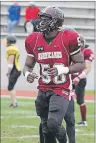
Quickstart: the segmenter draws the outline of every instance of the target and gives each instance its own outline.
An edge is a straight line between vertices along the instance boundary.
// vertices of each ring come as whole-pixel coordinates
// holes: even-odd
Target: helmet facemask
[[[41,16],[40,14],[40,19],[38,20],[38,24],[36,28],[37,28],[38,31],[48,34],[52,31],[56,29],[58,29],[58,25],[59,23],[57,19],[53,18],[49,15],[46,15],[42,14]]]

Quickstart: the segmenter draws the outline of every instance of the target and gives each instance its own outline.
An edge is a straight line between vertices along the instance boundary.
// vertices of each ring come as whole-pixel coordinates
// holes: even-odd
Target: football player
[[[8,79],[8,89],[11,100],[11,105],[10,103],[9,107],[18,107],[17,101],[16,98],[16,94],[14,89],[15,83],[16,85],[17,80],[19,77],[21,73],[21,71],[19,63],[19,58],[20,54],[18,48],[15,46],[16,42],[16,37],[12,36],[8,36],[4,39],[4,43],[7,48],[6,51],[6,56],[8,64],[8,71],[6,75],[7,75]]]
[[[66,130],[69,142],[70,143],[74,143],[75,141],[75,124],[74,109],[74,100],[72,96],[71,99],[69,103],[67,111],[65,115],[64,119],[66,123]],[[39,131],[40,139],[40,143],[44,143],[44,137],[42,131],[42,125],[40,122]],[[63,31],[68,30],[70,30],[75,32],[77,31],[73,28],[68,26],[63,25],[65,26],[62,26],[61,28]],[[73,94],[73,90],[72,88],[72,92]],[[55,141],[56,143],[56,140]]]
[[[62,11],[62,10],[57,7],[53,6],[48,6],[38,14],[40,19],[37,27],[40,32],[34,32],[27,37],[25,41],[25,47],[28,55],[27,56],[25,63],[24,69],[23,71],[26,79],[29,83],[33,83],[36,78],[38,78],[37,74],[33,72],[33,69],[36,62],[38,62],[40,66],[40,77],[38,81],[39,83],[38,89],[39,89],[38,95],[36,100],[35,103],[37,115],[40,116],[41,120],[43,134],[45,143],[53,142],[50,137],[54,136],[53,137],[54,142],[55,142],[54,137],[56,137],[59,142],[62,143],[66,143],[67,141],[65,128],[61,125],[63,118],[64,118],[68,108],[69,103],[71,99],[70,95],[71,89],[71,85],[70,74],[84,70],[85,66],[84,58],[83,57],[80,49],[81,45],[80,37],[77,33],[70,30],[63,31],[59,29],[62,27],[64,20],[64,15]],[[75,64],[71,65],[71,63],[72,62]]]
[[[81,37],[81,46],[82,44],[81,50],[84,57],[84,58],[86,65],[85,69],[81,72],[77,74],[73,74],[73,78],[75,75],[75,79],[74,77],[73,82],[75,85],[75,91],[77,99],[77,102],[80,107],[81,117],[81,122],[77,123],[78,126],[87,126],[88,124],[86,120],[86,115],[87,109],[86,105],[84,101],[85,92],[86,82],[87,84],[87,79],[86,79],[89,72],[90,74],[91,69],[91,65],[94,58],[94,56],[93,52],[89,47],[89,45],[87,45],[83,36],[79,36]]]

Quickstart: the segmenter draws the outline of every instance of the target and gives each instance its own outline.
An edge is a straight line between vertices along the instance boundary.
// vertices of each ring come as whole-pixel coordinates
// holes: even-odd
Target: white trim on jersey
[[[71,56],[79,52],[81,49],[79,47],[79,49],[69,54],[71,55]]]
[[[27,54],[28,56],[33,57],[35,56],[32,54]]]

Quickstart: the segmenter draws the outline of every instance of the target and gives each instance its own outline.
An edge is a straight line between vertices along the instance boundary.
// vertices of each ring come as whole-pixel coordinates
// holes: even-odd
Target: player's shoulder
[[[36,40],[39,33],[40,32],[33,32],[27,36],[25,40],[25,42],[31,43],[29,42],[33,41],[32,42]]]
[[[12,45],[10,46],[6,49],[6,52],[9,54],[15,53],[19,53],[19,50],[16,46]]]
[[[84,53],[87,54],[93,54],[93,52],[91,48],[84,48]]]
[[[77,30],[73,30],[65,28],[63,29],[62,30],[65,35],[72,37],[71,36],[73,37],[74,36],[79,36],[79,34],[75,31]]]
[[[91,62],[94,58],[95,57],[91,48],[84,48],[83,51],[83,53],[85,60],[90,60]]]
[[[76,42],[80,40],[77,38],[80,38],[79,34],[75,31],[68,29],[69,30],[65,29],[67,30],[63,30],[63,39],[65,39],[65,36],[67,40],[73,42],[71,41]]]

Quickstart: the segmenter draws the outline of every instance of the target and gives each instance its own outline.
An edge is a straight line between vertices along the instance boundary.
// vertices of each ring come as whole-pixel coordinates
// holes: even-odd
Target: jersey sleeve
[[[84,59],[87,60],[91,61],[92,62],[94,58],[94,55],[92,50],[90,49],[86,49],[84,52]]]
[[[17,50],[14,48],[9,48],[6,52],[6,54],[7,56],[14,55],[18,54],[18,50]]]
[[[33,33],[29,35],[25,40],[25,49],[27,53],[29,56],[33,56],[34,58],[34,52],[33,52],[35,47],[37,36],[36,38],[37,34]]]
[[[69,36],[70,34],[69,39],[69,48],[70,56],[72,56],[78,53],[79,51],[80,53],[81,47],[81,43],[80,38],[78,34],[78,33],[71,31],[70,32]]]

